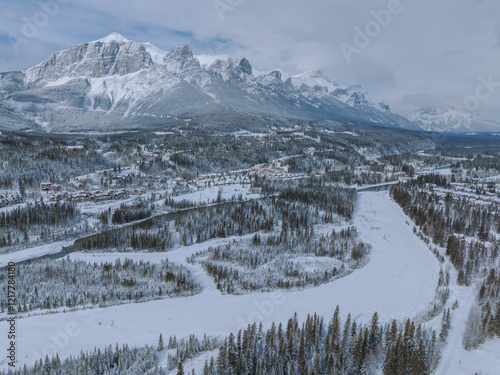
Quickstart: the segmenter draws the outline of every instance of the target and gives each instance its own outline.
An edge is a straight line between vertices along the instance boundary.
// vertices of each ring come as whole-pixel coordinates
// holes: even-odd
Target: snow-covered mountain
[[[178,117],[194,118],[200,123],[210,121],[230,123],[237,130],[243,118],[270,120],[311,120],[326,119],[417,130],[417,126],[403,117],[390,112],[388,104],[369,101],[359,86],[345,87],[336,84],[319,71],[290,76],[278,70],[263,73],[255,72],[246,57],[237,59],[226,56],[194,55],[188,45],[177,46],[167,53],[149,43],[140,43],[128,40],[119,34],[114,33],[105,38],[73,47],[53,54],[48,60],[23,71],[0,74],[0,126],[6,128],[31,128],[40,127],[50,131],[141,128],[147,126],[159,127]]]
[[[476,113],[469,112],[461,107],[457,106],[455,107],[434,107],[424,108],[410,113],[405,116],[408,120],[417,124],[423,129],[428,131],[462,133],[471,132],[500,132],[500,122],[484,118]]]
[[[358,85],[352,86],[342,86],[333,82],[325,75],[320,71],[311,71],[287,77],[291,79],[291,82],[296,89],[308,91],[309,88],[317,86],[324,89],[327,94],[332,95],[337,99],[352,107],[362,105],[366,105],[382,111],[390,111],[390,106],[382,101],[374,102],[368,99],[368,94],[362,91],[362,87]]]

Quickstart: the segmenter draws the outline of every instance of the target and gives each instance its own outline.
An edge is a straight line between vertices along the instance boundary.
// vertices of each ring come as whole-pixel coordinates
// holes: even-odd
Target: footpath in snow
[[[90,254],[71,254],[71,258],[82,258],[90,261],[113,260],[119,257],[140,257],[145,260],[162,259],[168,256],[169,260],[187,265],[204,288],[203,292],[195,296],[66,313],[38,316],[18,320],[18,356],[21,365],[25,363],[29,365],[41,357],[58,353],[61,358],[115,343],[141,346],[156,344],[160,333],[166,338],[174,334],[180,339],[190,334],[218,336],[234,332],[255,321],[262,321],[266,328],[273,322],[285,322],[297,312],[300,320],[304,320],[307,314],[318,313],[329,320],[338,304],[344,318],[349,311],[356,320],[368,322],[375,310],[382,321],[411,317],[428,306],[434,297],[440,265],[424,243],[413,234],[413,227],[405,222],[409,220],[385,192],[361,192],[354,220],[362,240],[372,245],[369,263],[364,267],[343,278],[321,286],[298,291],[261,293],[237,296],[221,294],[198,266],[188,265],[184,258],[195,252],[213,245],[214,241],[179,249],[163,254],[106,254],[101,257]],[[7,321],[0,323],[0,337],[7,337]],[[5,369],[6,363],[2,362],[0,368]]]
[[[490,340],[476,348],[469,351],[464,349],[462,341],[470,308],[476,303],[476,296],[477,290],[475,286],[466,287],[457,285],[457,277],[458,273],[447,258],[445,266],[450,268],[450,297],[445,308],[451,308],[456,299],[458,306],[455,310],[451,309],[451,327],[448,333],[447,341],[441,354],[442,356],[435,373],[441,375],[471,375],[476,373],[479,375],[495,375],[500,374],[500,339]],[[441,314],[428,324],[438,331],[441,325],[442,314]]]

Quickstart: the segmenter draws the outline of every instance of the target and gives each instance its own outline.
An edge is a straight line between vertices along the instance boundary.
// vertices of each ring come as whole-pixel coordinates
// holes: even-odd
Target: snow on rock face
[[[292,82],[294,87],[298,89],[304,85],[310,87],[318,86],[327,88],[328,92],[333,93],[338,86],[331,82],[329,78],[324,75],[322,71],[316,70],[318,71],[311,71],[292,76],[290,76]]]
[[[291,84],[292,82],[294,88],[305,92],[309,91],[314,96],[318,96],[330,95],[351,107],[359,106],[362,105],[369,106],[378,110],[390,112],[390,108],[389,105],[383,102],[373,101],[369,100],[366,92],[360,91],[363,89],[359,85],[347,87],[339,85],[333,82],[320,70],[310,71],[296,75],[290,76]]]
[[[163,90],[167,91],[180,82],[180,79],[174,77],[167,72],[154,68],[159,71],[154,75],[147,74],[147,71],[141,71],[122,77],[115,76],[94,78],[90,80],[90,89],[87,94],[87,105],[89,110],[100,110],[108,112],[116,110],[118,105],[125,105],[123,116],[128,116],[135,108],[148,98]]]
[[[461,128],[468,130],[471,130],[470,125],[472,121],[471,115],[468,113],[462,112],[450,107],[438,107],[434,108],[426,108],[415,111],[408,114],[405,117],[412,121],[419,121],[422,125],[421,127],[429,131],[433,130],[438,131],[455,130]]]
[[[99,39],[97,42],[108,43],[115,41],[113,42],[123,43],[130,42],[130,41],[118,33],[115,32],[111,34],[104,38]]]
[[[146,43],[142,43],[146,50],[150,55],[154,64],[159,65],[163,65],[164,63],[164,58],[166,57],[167,53],[167,52],[162,50],[159,48],[148,42],[144,42]]]
[[[263,85],[266,86],[273,88],[278,88],[283,86],[282,75],[281,71],[279,70],[274,70],[268,73],[265,73],[257,77],[257,82],[258,82]]]
[[[63,77],[88,77],[97,78],[112,75],[126,75],[144,69],[151,67],[153,64],[151,57],[142,44],[125,40],[127,39],[112,35],[101,40],[72,47],[67,50],[58,52],[52,55],[48,60],[25,71],[26,79],[26,83],[31,84],[47,82],[59,80]]]
[[[231,58],[227,55],[215,55],[205,54],[201,54],[199,55],[195,55],[195,58],[200,62],[200,66],[204,69],[208,69],[212,64],[218,60],[225,61]]]
[[[103,121],[112,126],[128,115],[141,117],[135,125],[152,122],[148,118],[187,113],[194,115],[205,115],[224,108],[236,109],[241,113],[304,119],[351,119],[358,122],[383,124],[401,128],[412,128],[412,124],[400,116],[390,113],[387,106],[370,102],[359,87],[343,87],[333,83],[319,70],[291,76],[278,69],[265,73],[256,72],[247,58],[234,59],[227,56],[194,55],[187,44],[173,48],[167,53],[149,43],[140,43],[128,40],[116,32],[104,38],[54,53],[48,60],[21,72],[14,72],[0,75],[0,100],[8,102],[9,108],[15,108],[20,119],[26,118],[25,107],[29,104],[22,98],[28,95],[38,105],[37,110],[40,118],[54,118],[53,110],[58,109],[57,121],[52,123],[51,131],[63,126],[65,130],[69,122],[75,127],[89,129],[94,126],[101,128]],[[7,120],[0,118],[0,126],[7,126]],[[105,122],[104,114],[119,116],[112,120],[110,115]],[[80,111],[81,116],[75,116],[75,111]],[[215,98],[217,105],[211,106]]]
[[[208,66],[207,70],[212,73],[216,75],[226,82],[235,80],[240,81],[246,81],[248,77],[246,76],[252,76],[252,68],[249,62],[245,57],[239,60],[232,58],[228,58],[226,59],[216,59],[213,63]]]
[[[180,73],[186,69],[196,67],[200,67],[200,64],[198,60],[194,58],[193,54],[189,45],[185,44],[178,47],[172,48],[170,52],[165,56],[164,61],[166,68],[170,71],[176,73]]]

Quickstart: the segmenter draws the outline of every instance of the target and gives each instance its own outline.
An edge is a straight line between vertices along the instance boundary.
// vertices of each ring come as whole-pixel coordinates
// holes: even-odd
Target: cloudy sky
[[[21,70],[44,60],[54,52],[78,44],[98,39],[115,31],[135,41],[148,41],[166,50],[183,43],[189,43],[195,53],[225,53],[235,57],[247,56],[255,69],[263,71],[279,68],[288,73],[294,74],[309,70],[321,70],[336,82],[344,84],[359,84],[374,97],[387,101],[395,112],[404,113],[425,106],[467,104],[479,113],[500,120],[500,1],[496,0],[220,0],[105,0],[0,0],[0,71]]]

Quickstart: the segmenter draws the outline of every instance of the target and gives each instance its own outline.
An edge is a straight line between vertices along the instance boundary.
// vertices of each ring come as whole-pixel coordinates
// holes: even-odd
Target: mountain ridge
[[[246,114],[281,119],[350,121],[374,125],[415,130],[420,128],[403,117],[391,112],[388,104],[371,102],[359,86],[344,87],[334,83],[320,71],[307,72],[297,75],[288,75],[277,69],[270,72],[254,72],[250,61],[244,57],[236,59],[228,56],[211,57],[202,54],[199,61],[187,44],[172,48],[168,53],[149,43],[141,43],[129,40],[116,32],[104,38],[71,47],[53,54],[47,60],[25,70],[0,74],[0,126],[11,128],[38,128],[50,131],[80,129],[125,129],[133,127],[160,127],[178,116],[198,117],[202,122],[204,116],[220,113]]]
[[[444,106],[440,107],[429,107],[420,109],[404,115],[408,120],[417,124],[424,130],[431,131],[454,133],[481,132],[500,132],[500,122],[488,119],[474,112],[467,111],[461,106]]]

